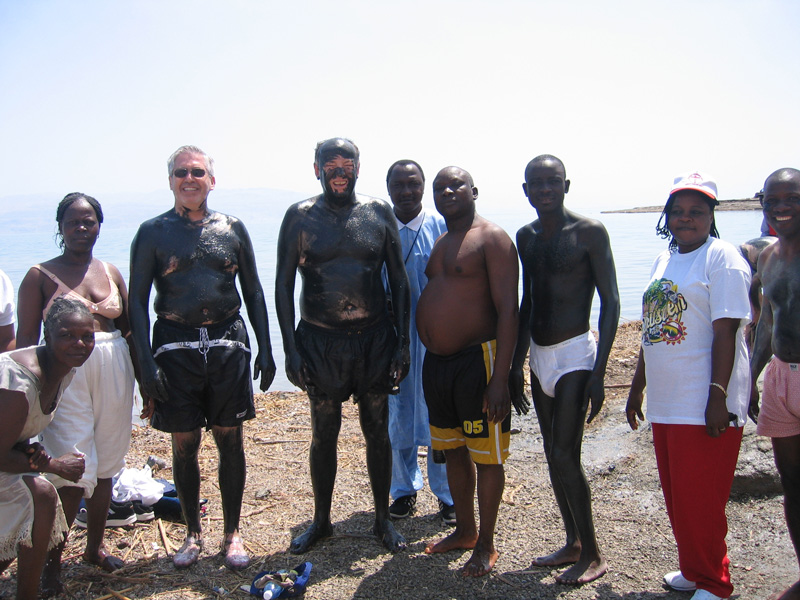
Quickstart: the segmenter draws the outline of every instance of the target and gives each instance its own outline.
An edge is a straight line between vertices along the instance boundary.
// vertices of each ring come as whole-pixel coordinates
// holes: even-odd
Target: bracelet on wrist
[[[712,382],[708,385],[711,387],[715,387],[722,391],[723,394],[726,399],[728,395],[726,388],[722,385],[718,383],[714,382]]]

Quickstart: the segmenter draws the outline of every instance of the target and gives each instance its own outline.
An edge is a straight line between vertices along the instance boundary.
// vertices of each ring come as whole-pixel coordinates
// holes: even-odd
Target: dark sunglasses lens
[[[177,178],[184,178],[190,173],[189,169],[185,168],[178,168],[173,171],[173,175]],[[206,171],[204,169],[196,168],[191,169],[191,173],[194,178],[201,178],[206,175]]]

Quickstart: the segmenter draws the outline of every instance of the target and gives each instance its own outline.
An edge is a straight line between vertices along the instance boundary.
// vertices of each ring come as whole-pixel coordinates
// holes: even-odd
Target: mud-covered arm
[[[590,378],[586,385],[585,391],[591,402],[587,424],[594,419],[602,407],[605,397],[604,382],[607,364],[618,327],[620,311],[620,304],[615,267],[608,234],[601,224],[592,229],[590,252],[590,266],[600,301],[599,324],[599,338],[596,359]]]
[[[156,275],[157,264],[154,240],[146,225],[142,225],[133,240],[131,247],[130,276],[130,287],[128,299],[128,313],[133,344],[140,368],[140,385],[145,396],[160,401],[168,401],[166,377],[153,358],[150,340],[150,322],[148,305],[152,286]]]
[[[282,223],[278,240],[275,291],[276,312],[282,338],[285,357],[285,367],[287,377],[292,384],[306,391],[305,371],[304,364],[296,348],[294,333],[295,329],[295,311],[294,296],[296,275],[300,257],[299,238],[299,223],[301,216],[296,206],[289,208]]]
[[[516,349],[519,323],[518,292],[519,264],[516,248],[506,233],[498,228],[492,235],[485,247],[486,264],[492,301],[497,315],[496,354],[493,374],[485,391],[483,407],[490,422],[499,423],[509,414],[511,403],[509,385],[509,378],[512,360]]]
[[[410,364],[409,334],[410,314],[410,285],[402,253],[402,246],[393,212],[390,207],[386,205],[382,207],[386,224],[385,253],[385,260],[388,283],[392,298],[393,318],[398,340],[390,368],[390,376],[395,385],[399,384],[409,372]]]
[[[276,367],[273,356],[269,330],[268,318],[263,289],[259,279],[253,247],[250,237],[244,225],[239,221],[235,221],[233,226],[241,242],[238,259],[239,269],[238,276],[249,318],[258,346],[254,369],[254,379],[260,379],[260,388],[262,392],[268,389],[275,377]]]

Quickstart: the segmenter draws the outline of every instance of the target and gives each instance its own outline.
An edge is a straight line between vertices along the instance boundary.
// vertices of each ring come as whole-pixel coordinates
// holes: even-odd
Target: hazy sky
[[[452,163],[470,170],[480,191],[479,202],[512,207],[524,201],[520,185],[526,161],[543,152],[562,157],[573,185],[567,201],[576,207],[606,208],[663,203],[673,174],[697,168],[715,174],[722,198],[751,196],[771,171],[784,166],[800,167],[800,3],[793,1],[602,1],[540,2],[535,0],[311,1],[162,1],[0,0],[0,196],[52,193],[55,200],[76,189],[97,196],[119,192],[167,190],[166,158],[181,144],[199,144],[217,160],[217,188],[278,188],[313,194],[320,190],[312,169],[314,143],[339,134],[353,138],[362,151],[359,192],[386,197],[384,175],[390,163],[405,156],[419,160],[431,182],[438,169]]]

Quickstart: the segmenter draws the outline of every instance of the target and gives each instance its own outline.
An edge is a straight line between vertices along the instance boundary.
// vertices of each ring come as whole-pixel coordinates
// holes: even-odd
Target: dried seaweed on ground
[[[242,574],[226,570],[218,553],[222,536],[217,454],[212,437],[206,433],[200,450],[201,496],[209,500],[203,522],[205,546],[200,562],[186,571],[174,571],[168,549],[180,546],[184,533],[182,524],[153,521],[107,531],[107,545],[129,563],[123,570],[110,575],[80,561],[86,530],[73,529],[65,557],[66,598],[78,600],[121,598],[163,600],[249,597],[237,589],[261,571],[293,567],[306,559],[314,564],[306,600],[409,598],[436,599],[532,599],[685,600],[686,595],[664,589],[661,577],[678,566],[674,542],[664,509],[648,428],[632,433],[625,422],[623,411],[640,346],[641,322],[620,324],[608,367],[606,404],[596,420],[586,428],[583,457],[592,490],[597,536],[611,566],[605,578],[576,589],[555,584],[554,570],[531,567],[531,559],[561,547],[565,537],[550,485],[535,414],[513,418],[512,454],[506,466],[506,488],[497,525],[496,543],[501,554],[493,574],[477,580],[463,579],[459,570],[469,555],[466,551],[430,556],[422,552],[426,543],[451,531],[436,518],[437,501],[427,488],[419,495],[416,515],[396,524],[409,542],[407,551],[389,555],[370,533],[374,513],[356,407],[350,402],[344,404],[333,512],[335,533],[300,558],[286,552],[291,538],[308,526],[314,508],[308,469],[310,423],[307,397],[303,393],[279,392],[257,395],[257,418],[244,425],[248,470],[241,529],[254,564]],[[750,475],[740,477],[728,510],[732,578],[740,599],[762,598],[796,580],[797,566],[786,528],[774,472],[762,473],[754,486],[746,488]],[[140,468],[151,454],[171,459],[169,437],[147,427],[134,431],[128,465]],[[740,461],[760,458],[771,462],[769,443],[754,436],[749,424]],[[0,581],[0,594],[13,595],[15,564]],[[156,476],[171,477],[169,467]]]

